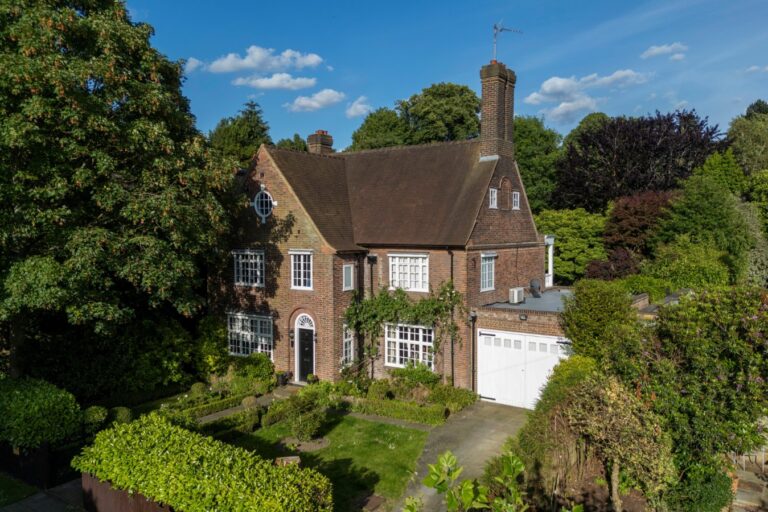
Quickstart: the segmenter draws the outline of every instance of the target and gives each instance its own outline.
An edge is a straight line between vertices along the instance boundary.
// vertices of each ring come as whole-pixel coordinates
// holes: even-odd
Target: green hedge
[[[458,388],[448,385],[438,384],[432,388],[427,400],[431,403],[441,404],[445,406],[453,413],[457,412],[473,404],[478,398],[477,394],[468,389]]]
[[[435,425],[444,423],[447,416],[447,410],[444,405],[436,404],[431,404],[423,405],[416,403],[397,400],[361,399],[352,401],[351,410],[359,413],[377,415],[419,423]]]
[[[332,511],[332,487],[328,479],[314,470],[291,466],[279,467],[253,453],[174,426],[159,414],[149,414],[129,424],[117,425],[98,434],[93,445],[84,449],[81,455],[74,458],[72,464],[75,469],[111,483],[114,488],[142,494],[154,501],[187,512],[201,512],[213,510],[242,511],[262,510],[301,511]]]
[[[200,405],[183,410],[184,413],[189,415],[193,418],[198,418],[212,414],[223,410],[241,405],[241,401],[248,396],[252,396],[254,393],[247,393],[235,395],[222,399]]]
[[[26,378],[22,379],[0,379],[0,441],[5,441],[13,446],[21,448],[35,448],[45,443],[59,443],[79,433],[82,426],[82,418],[80,408],[74,396],[68,392],[42,380]]]

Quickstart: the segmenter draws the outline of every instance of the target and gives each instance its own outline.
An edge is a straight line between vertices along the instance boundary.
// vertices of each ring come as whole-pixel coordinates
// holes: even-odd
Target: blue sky
[[[516,114],[544,116],[547,125],[565,134],[591,110],[616,115],[634,115],[692,107],[726,130],[729,121],[757,97],[768,99],[768,0],[569,1],[529,0],[357,1],[277,1],[128,0],[133,20],[147,22],[155,27],[154,46],[171,58],[188,60],[185,89],[200,129],[209,132],[222,117],[234,115],[249,98],[261,104],[274,140],[324,129],[334,136],[336,149],[345,148],[369,108],[390,107],[433,83],[444,81],[466,84],[479,93],[479,68],[490,60],[492,51],[492,25],[496,22],[523,30],[523,35],[502,33],[498,46],[498,59],[517,71]]]

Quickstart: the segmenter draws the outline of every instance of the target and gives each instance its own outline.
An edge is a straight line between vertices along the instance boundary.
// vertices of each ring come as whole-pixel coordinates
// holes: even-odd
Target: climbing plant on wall
[[[456,319],[466,317],[463,296],[455,289],[452,280],[443,283],[437,291],[431,291],[427,297],[417,300],[411,299],[405,291],[400,288],[390,292],[384,288],[367,298],[355,301],[346,311],[346,322],[353,330],[367,339],[366,353],[371,360],[378,356],[376,340],[382,335],[384,323],[401,323],[434,327],[433,351],[437,352],[443,339],[453,339],[460,342],[459,329]]]

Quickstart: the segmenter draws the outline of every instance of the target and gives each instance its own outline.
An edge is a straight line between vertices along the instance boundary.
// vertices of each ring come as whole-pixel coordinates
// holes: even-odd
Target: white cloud
[[[316,78],[298,77],[294,77],[287,73],[276,73],[268,77],[260,77],[255,75],[250,77],[240,77],[233,80],[232,84],[239,86],[247,86],[259,89],[277,89],[296,90],[315,86],[316,82]]]
[[[546,103],[557,103],[558,105],[550,109],[543,109],[543,113],[556,122],[568,122],[576,118],[580,112],[597,110],[598,100],[589,95],[586,90],[597,88],[621,88],[646,82],[650,75],[645,73],[641,73],[628,69],[618,70],[608,76],[601,76],[595,73],[579,78],[573,77],[552,77],[543,82],[538,91],[532,93],[523,100],[528,104],[538,105]]]
[[[193,57],[191,57],[185,62],[184,71],[186,75],[193,72],[204,65],[203,61],[200,60]]]
[[[289,110],[295,112],[315,111],[332,105],[340,102],[345,98],[345,94],[341,92],[330,89],[324,89],[310,96],[299,96],[291,103],[286,103],[284,106]]]
[[[359,96],[355,101],[348,105],[345,113],[348,118],[351,118],[365,115],[372,111],[373,109],[371,105],[367,103],[367,96]]]
[[[674,61],[681,61],[685,59],[685,54],[683,53],[676,53],[672,55],[671,55],[669,59],[669,60]]]
[[[681,53],[688,50],[687,46],[679,42],[669,44],[665,44],[656,46],[651,46],[643,52],[640,56],[643,59],[654,57],[661,55]]]
[[[678,110],[683,108],[685,107],[690,103],[686,100],[681,100],[674,104],[673,108],[674,110]]]
[[[574,121],[583,111],[597,111],[597,100],[585,94],[568,101],[562,102],[556,107],[546,112],[547,116],[555,122],[564,123]]]
[[[261,72],[295,69],[301,69],[307,67],[315,67],[324,61],[321,57],[314,53],[303,54],[290,48],[276,55],[274,49],[253,45],[246,49],[244,58],[236,53],[230,53],[212,62],[207,68],[210,72],[219,73],[247,70],[253,70]]]
[[[327,71],[332,72],[333,72],[335,68],[333,66],[329,65],[326,66]]]
[[[764,72],[768,72],[768,66],[762,67],[755,65],[753,65],[746,69],[746,73],[751,73],[763,71]]]

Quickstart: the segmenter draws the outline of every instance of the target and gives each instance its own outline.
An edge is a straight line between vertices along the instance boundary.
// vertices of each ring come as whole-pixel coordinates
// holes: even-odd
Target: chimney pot
[[[325,130],[316,130],[316,132],[308,136],[307,138],[308,152],[315,154],[329,154],[334,152],[333,147],[333,137]]]

